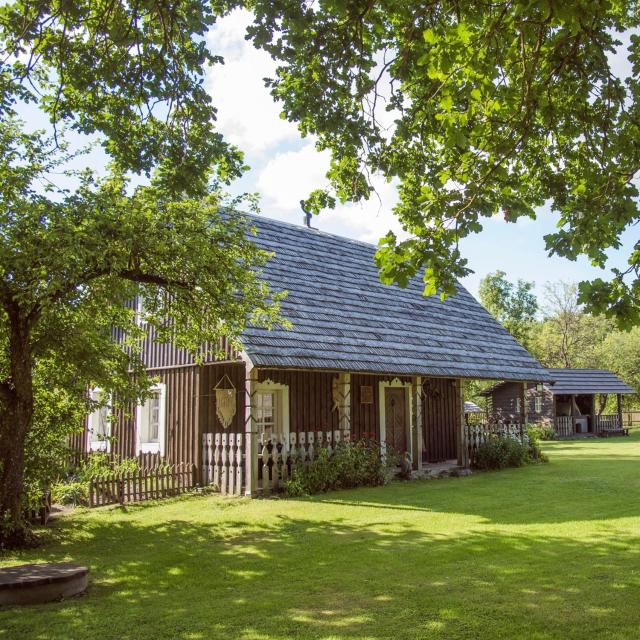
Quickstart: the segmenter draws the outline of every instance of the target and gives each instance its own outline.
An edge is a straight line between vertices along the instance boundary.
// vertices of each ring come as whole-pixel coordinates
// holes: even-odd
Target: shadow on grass
[[[583,638],[586,628],[593,638],[612,629],[611,638],[628,637],[640,622],[640,611],[628,605],[640,597],[640,538],[612,530],[608,539],[582,541],[552,536],[469,530],[464,536],[437,536],[398,521],[358,526],[343,520],[326,522],[280,516],[268,524],[248,524],[243,518],[213,525],[174,520],[153,527],[125,521],[110,523],[97,519],[83,524],[84,541],[74,543],[73,559],[91,567],[91,588],[84,598],[49,605],[0,611],[0,638],[134,638],[138,639],[279,638],[341,638],[378,640],[384,638],[551,638]],[[65,546],[42,550],[41,560],[59,559]]]

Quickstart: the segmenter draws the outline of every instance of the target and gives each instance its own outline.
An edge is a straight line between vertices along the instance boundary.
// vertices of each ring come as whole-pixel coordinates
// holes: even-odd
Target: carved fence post
[[[245,496],[250,497],[257,495],[258,483],[258,453],[257,430],[255,425],[254,404],[255,389],[257,378],[257,371],[250,362],[246,362],[245,401]]]
[[[464,391],[464,379],[457,379],[457,388],[459,399],[459,420],[458,443],[458,465],[464,467],[469,467],[470,462],[467,439],[467,431],[465,428],[465,414]]]
[[[351,430],[351,374],[348,372],[338,374],[338,380],[337,385],[338,389],[337,400],[339,420],[339,429],[342,431]]]

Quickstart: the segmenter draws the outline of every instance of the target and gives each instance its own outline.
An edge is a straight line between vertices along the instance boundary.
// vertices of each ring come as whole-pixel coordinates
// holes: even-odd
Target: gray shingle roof
[[[545,369],[461,286],[457,295],[442,302],[438,296],[426,297],[422,295],[423,285],[418,277],[405,289],[381,284],[374,262],[375,246],[267,218],[250,216],[258,231],[257,245],[276,254],[265,268],[265,277],[275,291],[286,290],[290,293],[282,305],[282,313],[294,324],[291,330],[279,328],[270,331],[253,327],[247,329],[243,338],[247,354],[256,366],[339,370],[472,378],[541,381],[550,379]]]
[[[548,369],[549,373],[556,382],[550,387],[553,394],[587,394],[606,393],[622,394],[637,393],[634,389],[621,380],[615,373],[606,370],[590,369]]]

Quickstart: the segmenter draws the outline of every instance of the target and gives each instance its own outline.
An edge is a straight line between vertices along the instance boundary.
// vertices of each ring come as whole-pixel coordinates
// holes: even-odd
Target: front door
[[[386,444],[392,447],[401,454],[408,451],[407,428],[406,392],[404,388],[393,388],[385,387],[385,436]]]

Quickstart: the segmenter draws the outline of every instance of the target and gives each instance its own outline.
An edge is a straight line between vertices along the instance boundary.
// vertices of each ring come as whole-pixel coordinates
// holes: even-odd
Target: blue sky
[[[244,39],[251,14],[237,10],[217,24],[208,35],[208,43],[214,52],[224,57],[226,63],[210,69],[205,83],[218,110],[218,129],[232,142],[242,149],[251,168],[233,187],[232,193],[255,192],[260,194],[260,206],[263,215],[301,224],[302,214],[299,203],[312,189],[324,186],[328,160],[327,153],[317,153],[313,140],[301,138],[295,125],[280,119],[279,109],[264,86],[263,77],[273,75],[274,65],[268,54],[257,50]],[[557,217],[548,210],[541,209],[536,220],[521,220],[514,224],[495,218],[487,220],[482,233],[464,240],[462,250],[474,272],[462,282],[476,296],[480,278],[499,269],[505,271],[511,280],[522,279],[536,282],[536,292],[541,296],[546,282],[562,280],[575,281],[605,275],[607,272],[592,267],[585,258],[575,262],[549,257],[544,248],[543,236],[555,229]],[[365,203],[341,206],[314,218],[313,225],[322,230],[374,243],[390,229],[401,235],[401,229],[391,210],[396,200],[395,187],[381,178],[373,179],[378,196]],[[630,229],[623,237],[624,245],[621,252],[612,252],[611,266],[623,266],[638,234]],[[46,122],[34,106],[23,109],[22,116],[32,128],[45,126]],[[99,148],[78,160],[75,165],[90,162],[94,168],[104,165],[105,157]],[[620,76],[628,73],[629,66],[624,55],[613,58],[614,69]]]
[[[262,78],[273,73],[274,66],[269,56],[256,50],[243,39],[250,15],[236,11],[216,25],[209,35],[211,49],[225,57],[225,64],[212,70],[208,78],[208,87],[219,110],[219,127],[224,134],[246,152],[246,158],[251,169],[236,186],[236,190],[257,191],[261,196],[261,208],[263,215],[297,223],[303,219],[299,203],[312,189],[323,185],[328,157],[316,151],[312,140],[301,139],[295,126],[279,118],[279,109],[263,86]],[[484,232],[464,240],[462,249],[475,273],[464,280],[465,286],[476,296],[480,278],[501,268],[512,279],[524,279],[536,282],[536,292],[542,296],[544,283],[557,280],[574,281],[606,275],[605,271],[592,267],[585,258],[574,262],[548,256],[545,250],[543,236],[555,229],[557,217],[547,209],[541,209],[536,220],[521,220],[514,224],[495,218],[486,221]],[[390,211],[396,199],[393,185],[378,179],[375,184],[379,196],[366,203],[339,207],[334,211],[324,212],[313,220],[313,225],[322,230],[374,243],[390,229],[399,232],[399,225]],[[622,266],[635,240],[635,233],[630,231],[625,234],[623,252],[612,252],[612,266]],[[622,55],[613,60],[615,70],[622,75],[629,69],[626,59]]]

